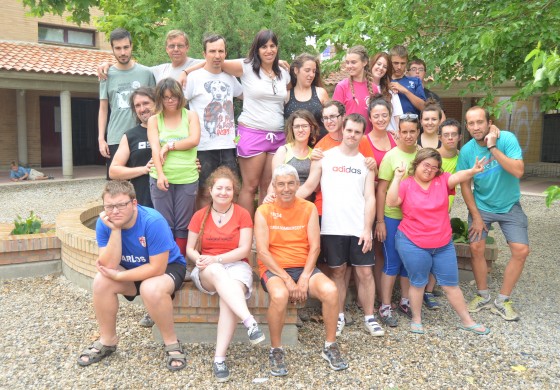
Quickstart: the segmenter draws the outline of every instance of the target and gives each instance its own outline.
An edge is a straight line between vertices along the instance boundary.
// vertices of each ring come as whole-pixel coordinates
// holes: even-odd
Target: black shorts
[[[284,269],[292,279],[297,283],[304,269],[303,267],[298,267],[296,268],[286,268]],[[266,284],[270,278],[279,276],[277,275],[268,270],[266,270],[261,279],[261,284],[264,290],[268,293],[266,286]],[[322,272],[318,268],[314,268],[312,272],[310,277],[316,274]]]
[[[169,263],[164,273],[168,275],[173,279],[175,285],[174,292],[180,289],[183,283],[185,277],[186,271],[186,265],[176,262],[174,263]],[[140,286],[143,281],[135,281],[134,283],[136,287],[136,293],[134,296],[130,296],[124,295],[125,298],[129,301],[133,301],[136,296],[140,295]],[[175,294],[174,293],[170,296],[173,300]]]
[[[362,251],[362,245],[358,245],[359,238],[354,236],[325,235],[321,235],[321,244],[328,266],[332,268],[336,268],[347,264],[351,266],[371,266],[375,264],[375,258],[373,249],[364,254]]]
[[[201,170],[199,176],[199,188],[204,188],[206,184],[206,181],[213,171],[222,166],[226,166],[230,168],[237,177],[240,177],[236,154],[236,148],[231,149],[222,149],[203,151],[198,151],[197,156],[201,165]]]

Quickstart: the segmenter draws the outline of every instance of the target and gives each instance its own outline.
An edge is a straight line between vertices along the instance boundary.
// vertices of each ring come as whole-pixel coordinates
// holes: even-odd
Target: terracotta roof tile
[[[57,46],[26,42],[6,41],[0,40],[0,70],[10,70],[32,72],[40,72],[58,74],[80,75],[93,76],[97,75],[97,67],[100,63],[108,61],[114,63],[114,55],[110,52],[91,49]]]

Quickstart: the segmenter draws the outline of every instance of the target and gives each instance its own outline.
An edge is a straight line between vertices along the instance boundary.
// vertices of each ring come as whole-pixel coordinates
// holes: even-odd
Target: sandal
[[[109,356],[116,351],[116,346],[107,346],[103,345],[100,341],[95,341],[92,345],[84,350],[79,356],[77,363],[81,366],[88,366],[94,363],[96,363]],[[88,357],[87,361],[82,360],[81,357]]]
[[[459,328],[466,331],[472,332],[478,335],[486,335],[490,333],[490,329],[487,327],[483,325],[476,323],[474,325],[470,326],[459,325]],[[476,329],[481,327],[485,328],[483,329],[485,330],[477,330],[479,329]]]
[[[181,344],[179,340],[176,343],[164,346],[164,352],[167,354],[166,359],[166,365],[169,370],[173,371],[177,371],[182,369],[186,367],[186,355]],[[172,365],[173,362],[178,362],[183,364],[176,366]],[[180,352],[177,354],[172,354],[169,352]]]
[[[421,323],[415,323],[411,322],[410,325],[410,332],[416,334],[425,334],[423,326]]]

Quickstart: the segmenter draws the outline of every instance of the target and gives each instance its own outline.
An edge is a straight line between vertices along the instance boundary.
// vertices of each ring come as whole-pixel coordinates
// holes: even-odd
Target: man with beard
[[[130,33],[124,29],[118,28],[111,32],[110,41],[113,53],[118,62],[109,69],[107,80],[100,81],[100,100],[98,120],[98,134],[99,150],[102,156],[107,158],[107,177],[109,180],[109,167],[125,131],[135,126],[135,116],[131,109],[129,102],[130,94],[140,86],[155,86],[155,80],[150,69],[132,60],[132,43]],[[112,110],[107,124],[109,106]],[[107,140],[104,138],[107,131]]]

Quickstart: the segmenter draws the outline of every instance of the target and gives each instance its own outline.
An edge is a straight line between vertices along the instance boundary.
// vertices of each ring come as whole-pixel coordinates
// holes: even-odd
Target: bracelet
[[[189,73],[188,73],[187,69],[183,69],[182,71],[188,76]]]
[[[490,151],[494,148],[496,148],[496,145],[492,145],[492,146],[486,148],[489,150]]]
[[[386,222],[383,221],[376,221],[377,224],[382,224]]]

